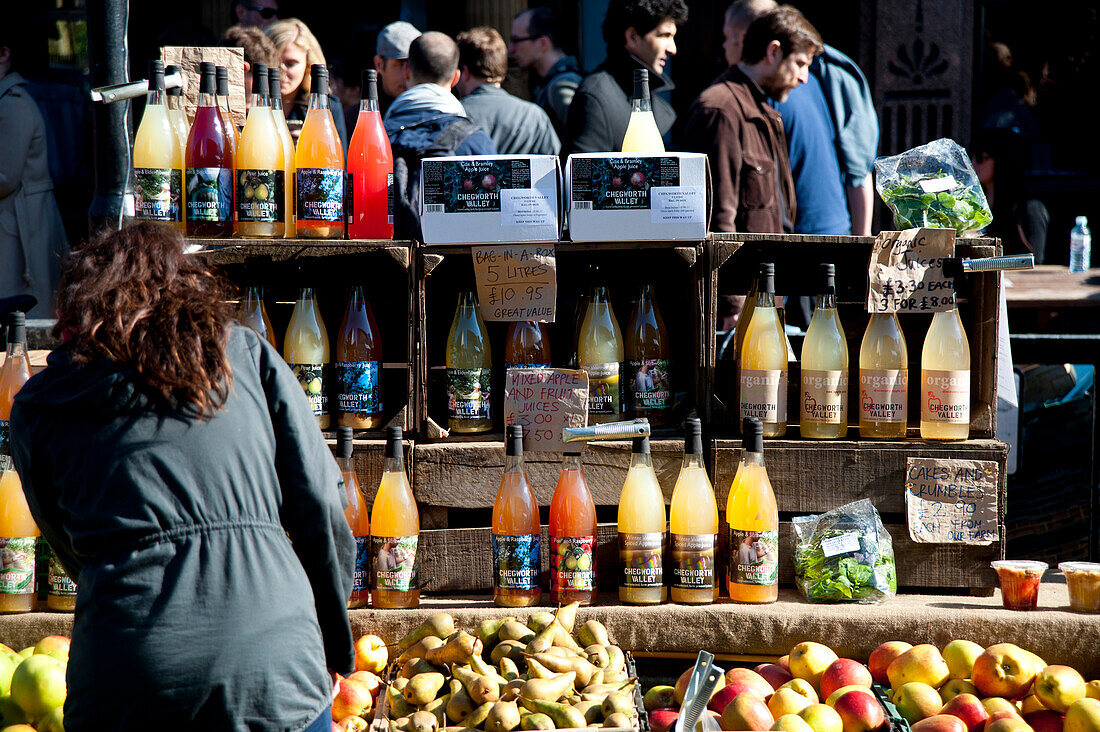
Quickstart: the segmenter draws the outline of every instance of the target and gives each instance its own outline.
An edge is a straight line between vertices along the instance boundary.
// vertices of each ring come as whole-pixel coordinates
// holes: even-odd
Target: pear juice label
[[[591,535],[575,537],[550,537],[550,559],[551,591],[569,590],[576,591],[590,591],[595,589],[596,570],[595,559],[596,537]]]
[[[133,174],[135,214],[139,219],[166,222],[182,222],[182,171],[178,169],[144,168],[134,168]]]
[[[188,221],[215,222],[224,222],[231,221],[233,217],[233,171],[229,168],[208,167],[210,168],[188,168],[186,172],[187,214]]]
[[[654,588],[664,586],[663,555],[666,535],[662,532],[640,533],[627,533],[619,532],[618,537],[620,567],[619,586],[627,588]]]
[[[803,369],[801,373],[802,392],[800,396],[801,408],[801,423],[841,425],[846,419],[846,402],[848,387],[848,376],[845,370],[811,370]]]
[[[494,568],[493,585],[495,589],[508,590],[531,590],[539,587],[541,536],[536,534],[526,535],[506,535],[493,533],[492,538],[492,545]]]
[[[56,557],[51,555],[49,559],[48,588],[48,595],[56,597],[75,597],[77,593],[77,588],[75,583],[69,576],[57,560]]]
[[[756,531],[739,530],[731,527],[729,531],[729,549],[730,555],[728,569],[729,581],[734,583],[756,585],[775,585],[778,581],[778,530]]]
[[[380,365],[378,361],[336,361],[335,368],[338,392],[338,411],[347,414],[376,414],[382,412],[381,386],[379,380],[379,369]]]
[[[285,199],[284,195],[285,171],[273,170],[241,169],[237,173],[237,203],[238,221],[243,222],[272,223],[285,221]]]
[[[35,592],[36,547],[37,537],[0,537],[0,557],[2,557],[2,568],[0,568],[0,594],[26,594]]]
[[[759,370],[742,368],[740,374],[740,416],[742,420],[747,417],[757,417],[762,423],[775,423],[787,420],[787,380],[788,374],[786,370]]]
[[[672,587],[679,589],[694,589],[711,590],[715,585],[715,560],[717,541],[717,535],[708,534],[703,535],[676,534],[672,534],[671,551]]]
[[[376,590],[407,591],[419,589],[418,578],[418,535],[397,537],[371,537],[371,554],[373,558],[374,580],[373,585]]]
[[[325,385],[324,364],[288,364],[294,373],[308,400],[314,415],[319,416],[328,413],[328,400]]]
[[[861,368],[859,389],[860,411],[860,421],[868,422],[906,423],[907,419],[907,369],[867,369]]]
[[[501,212],[501,191],[511,189],[526,189],[531,187],[531,173],[529,160],[481,160],[477,159],[437,161],[428,159],[423,162],[422,183],[424,209],[426,213],[436,213]]]
[[[680,185],[680,164],[678,159],[673,157],[624,157],[592,158],[583,157],[572,160],[572,208],[582,210],[625,210],[650,209],[650,190],[655,187],[674,187]]]
[[[491,390],[492,368],[468,369],[447,368],[447,385],[448,415],[450,419],[463,420],[491,420]]]
[[[353,578],[352,593],[360,593],[368,589],[370,578],[371,552],[371,536],[356,536],[355,540],[356,544],[356,554]]]
[[[970,424],[970,372],[966,370],[922,370],[921,413],[922,421],[944,424]]]
[[[627,360],[627,375],[629,379],[628,385],[631,405],[634,410],[667,410],[671,407],[670,364],[668,359]]]
[[[300,168],[295,171],[296,211],[298,219],[304,221],[316,221],[337,222],[344,220],[344,198],[345,188],[343,169],[315,168]]]
[[[589,375],[589,415],[622,415],[621,392],[621,364],[617,362],[609,363],[582,364],[581,368]]]

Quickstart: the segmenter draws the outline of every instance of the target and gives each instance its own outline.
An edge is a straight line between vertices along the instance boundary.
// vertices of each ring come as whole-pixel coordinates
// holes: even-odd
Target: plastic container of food
[[[1100,612],[1100,563],[1080,562],[1063,562],[1057,566],[1065,576],[1069,594],[1070,607],[1073,611],[1095,613]]]
[[[1049,565],[1045,562],[1025,560],[999,560],[991,562],[993,569],[997,571],[1001,588],[1003,605],[1006,609],[1019,610],[1031,610],[1036,609],[1040,582]]]

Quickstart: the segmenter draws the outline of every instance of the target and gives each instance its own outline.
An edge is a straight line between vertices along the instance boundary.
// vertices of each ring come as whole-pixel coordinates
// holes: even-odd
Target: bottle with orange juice
[[[343,238],[345,227],[344,205],[345,201],[345,178],[343,150],[328,103],[328,72],[325,66],[315,63],[311,68],[311,91],[308,111],[296,145],[295,160],[296,227],[299,238]]]
[[[417,506],[406,475],[403,460],[403,435],[400,427],[392,426],[387,428],[383,474],[374,502],[370,520],[374,586],[371,595],[372,606],[376,608],[414,608],[419,606],[418,554],[419,544],[419,518]]]
[[[9,421],[15,395],[32,375],[26,345],[25,313],[15,311],[10,316],[10,326],[8,330],[8,343],[5,361],[0,369],[0,455],[10,455],[9,442]]]
[[[353,428],[341,425],[337,430],[337,458],[346,491],[347,505],[344,513],[356,542],[356,556],[352,590],[347,605],[348,609],[366,607],[369,601],[369,583],[370,543],[371,539],[369,514],[353,464]]]
[[[539,577],[540,571],[541,529],[538,503],[528,481],[523,461],[523,426],[510,424],[507,429],[505,469],[494,504],[492,521],[493,589],[495,605],[506,607],[526,607],[539,604],[542,594]]]
[[[742,429],[742,458],[732,483],[727,502],[726,517],[729,528],[728,590],[732,601],[748,603],[766,603],[775,601],[778,596],[778,517],[777,504],[764,463],[763,454],[763,424],[756,417],[746,417]]]
[[[586,481],[579,452],[564,452],[561,473],[552,499],[549,516],[550,556],[550,603],[555,604],[567,604],[573,602],[592,604],[596,598],[596,516],[594,503]]]

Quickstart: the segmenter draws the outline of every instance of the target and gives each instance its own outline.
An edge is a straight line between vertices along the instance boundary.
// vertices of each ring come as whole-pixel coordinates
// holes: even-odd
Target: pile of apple
[[[332,706],[333,732],[364,732],[369,727],[368,718],[372,714],[382,687],[382,680],[379,675],[388,666],[389,654],[385,642],[376,635],[365,635],[355,642],[354,672],[348,676],[336,675],[336,691]]]
[[[64,636],[47,636],[34,645],[17,652],[5,645],[0,643],[0,727],[2,732],[63,732],[63,706],[66,696],[65,675],[71,640]]]
[[[1007,642],[984,648],[967,640],[955,640],[941,651],[932,645],[890,641],[874,649],[867,666],[853,659],[841,658],[826,645],[809,641],[800,643],[774,663],[728,670],[710,698],[707,712],[722,730],[764,732],[886,732],[889,726],[886,713],[871,688],[875,683],[887,688],[899,715],[910,722],[913,732],[1100,732],[1100,680],[1087,682],[1078,672],[1068,666],[1048,665],[1036,655]],[[651,688],[643,698],[653,732],[668,732],[676,722],[692,671],[689,667],[674,685]]]

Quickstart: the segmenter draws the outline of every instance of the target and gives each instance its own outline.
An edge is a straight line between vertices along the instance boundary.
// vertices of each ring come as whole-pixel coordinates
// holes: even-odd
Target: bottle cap
[[[229,96],[228,73],[226,67],[222,66],[215,66],[216,86],[216,92],[218,96]]]
[[[337,429],[337,456],[340,458],[351,458],[353,453],[353,439],[354,431],[352,427],[346,426],[339,426]]]
[[[374,101],[378,101],[377,80],[377,71],[373,69],[365,69],[362,74],[362,79],[361,83],[362,89],[362,98]]]
[[[775,290],[774,278],[775,272],[775,267],[773,262],[763,262],[760,264],[759,277],[759,283],[760,291],[774,294]]]
[[[633,438],[632,451],[635,454],[643,454],[647,455],[650,454],[650,444],[648,436],[641,436]]]
[[[1087,216],[1077,216],[1075,220],[1076,225],[1081,226],[1087,226]]]
[[[277,67],[270,67],[268,73],[269,93],[273,100],[277,98],[281,100],[281,70]]]
[[[702,455],[702,432],[701,421],[697,418],[688,418],[685,422],[685,453]]]
[[[649,85],[648,70],[644,69],[635,69],[633,77],[633,99],[644,99],[648,100],[650,95],[649,90]]]
[[[166,75],[181,73],[180,67],[176,65],[167,65],[164,70]],[[182,96],[183,91],[182,86],[176,86],[167,90],[167,94],[171,96]]]
[[[743,419],[742,430],[742,448],[748,452],[762,454],[763,452],[763,426],[761,421],[756,417],[747,417]]]
[[[522,456],[523,452],[523,429],[522,425],[508,425],[506,432],[506,456]]]
[[[385,458],[396,458],[399,460],[403,459],[403,435],[402,428],[398,426],[391,426],[386,428],[386,441]]]
[[[826,294],[835,294],[835,265],[832,263],[823,263],[819,266],[822,279],[822,292]]]
[[[215,67],[213,63],[207,62],[200,62],[200,94],[213,94],[216,92]]]
[[[265,96],[269,93],[268,80],[268,68],[266,64],[260,63],[252,64],[252,92],[254,95]]]
[[[148,87],[150,91],[165,91],[165,83],[164,78],[165,74],[165,70],[163,62],[159,60],[150,60],[148,67],[148,77],[149,75]]]
[[[311,93],[314,94],[328,95],[328,70],[323,64],[313,64],[311,67]]]

